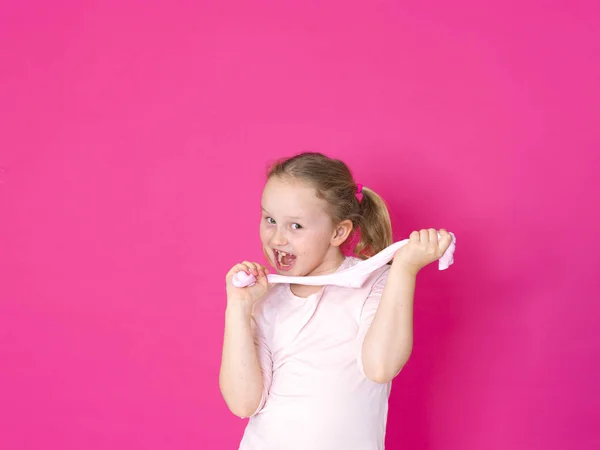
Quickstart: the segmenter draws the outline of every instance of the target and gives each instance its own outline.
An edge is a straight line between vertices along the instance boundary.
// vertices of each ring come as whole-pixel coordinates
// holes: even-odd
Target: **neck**
[[[322,263],[312,271],[305,276],[314,276],[330,274],[335,272],[345,260],[345,257],[338,247],[333,247],[328,250]],[[305,298],[322,290],[324,286],[311,286],[295,284],[291,284],[290,289],[295,296]]]
[[[338,247],[331,247],[327,252],[322,262],[314,270],[307,274],[307,276],[314,276],[330,274],[335,272],[345,260],[345,257],[341,251]]]

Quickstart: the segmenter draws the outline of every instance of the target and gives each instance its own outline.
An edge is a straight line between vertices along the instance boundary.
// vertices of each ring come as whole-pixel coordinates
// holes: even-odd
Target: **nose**
[[[278,228],[277,228],[271,240],[272,245],[275,246],[283,246],[287,244],[287,239],[280,229]]]

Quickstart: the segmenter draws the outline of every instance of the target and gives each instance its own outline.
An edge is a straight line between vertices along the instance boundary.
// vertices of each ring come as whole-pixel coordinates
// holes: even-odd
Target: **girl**
[[[444,230],[429,229],[411,232],[409,243],[396,253],[392,262],[374,272],[360,289],[282,284],[269,285],[266,276],[269,270],[260,264],[246,261],[233,267],[226,276],[227,302],[220,379],[221,392],[230,410],[241,418],[250,417],[239,450],[383,450],[391,382],[408,360],[413,344],[413,300],[416,277],[421,268],[439,259],[451,244],[451,235]],[[382,250],[393,242],[389,215],[384,201],[373,191],[356,184],[346,164],[318,153],[304,153],[278,162],[270,169],[262,197],[261,242],[268,261],[280,274],[294,276],[323,275],[348,268]],[[238,289],[232,285],[232,278],[239,270],[254,275],[258,281],[252,286]],[[357,230],[360,237],[353,256],[345,257],[342,248]]]

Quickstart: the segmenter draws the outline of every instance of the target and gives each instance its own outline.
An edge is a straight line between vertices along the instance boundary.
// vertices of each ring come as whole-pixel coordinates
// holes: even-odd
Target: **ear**
[[[350,235],[353,229],[352,220],[345,220],[336,225],[330,244],[333,246],[338,247],[342,245],[346,241]]]

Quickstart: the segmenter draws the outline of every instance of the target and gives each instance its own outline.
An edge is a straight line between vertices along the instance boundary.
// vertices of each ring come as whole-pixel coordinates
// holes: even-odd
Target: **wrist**
[[[226,314],[229,315],[239,316],[246,317],[250,317],[252,313],[252,303],[245,300],[233,298],[227,298]]]
[[[409,263],[405,261],[399,260],[394,260],[392,264],[392,270],[396,273],[401,276],[408,277],[412,277],[416,278],[421,268],[414,264]]]

